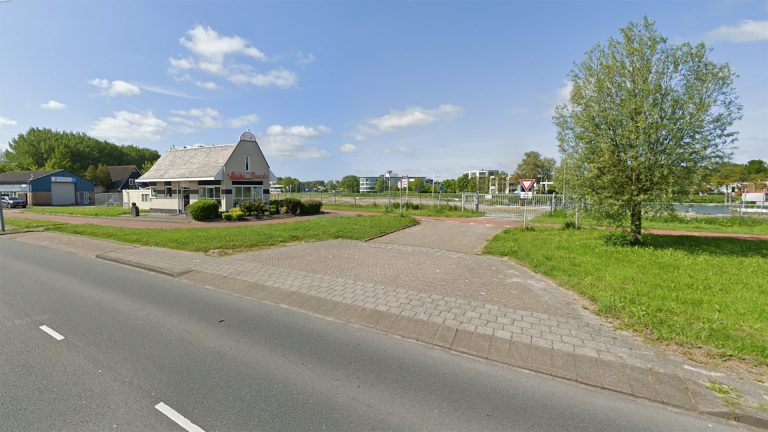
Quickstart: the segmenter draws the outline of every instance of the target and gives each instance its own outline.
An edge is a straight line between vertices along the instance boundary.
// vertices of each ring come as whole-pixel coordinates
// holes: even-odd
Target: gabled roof
[[[51,170],[29,171],[13,171],[7,172],[0,174],[0,182],[5,183],[23,183],[31,181],[43,177],[63,171],[65,171],[62,168],[57,170]]]
[[[224,175],[223,168],[238,144],[188,148],[173,148],[166,151],[147,173],[136,180],[142,182],[168,181],[173,180],[177,181],[200,180],[222,180]]]
[[[139,169],[134,165],[130,165],[128,166],[108,166],[107,168],[113,181],[108,188],[109,190],[118,189],[122,186],[126,179],[130,176],[133,171]]]

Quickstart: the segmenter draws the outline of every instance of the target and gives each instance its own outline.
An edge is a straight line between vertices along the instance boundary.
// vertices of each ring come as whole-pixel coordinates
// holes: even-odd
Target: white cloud
[[[350,144],[345,144],[341,146],[340,149],[342,152],[351,153],[355,152],[359,149],[354,145]]]
[[[453,120],[463,112],[463,108],[449,104],[444,104],[435,109],[425,109],[421,107],[411,107],[404,110],[391,110],[390,113],[381,117],[367,120],[364,124],[358,125],[358,132],[353,135],[359,140],[363,140],[369,135],[377,135],[386,132],[394,132],[400,129],[416,126],[423,126],[438,122]]]
[[[150,110],[145,114],[122,111],[114,113],[114,117],[107,117],[101,118],[92,125],[88,133],[95,137],[110,139],[119,144],[129,144],[136,140],[145,140],[156,141],[160,139],[159,134],[165,131],[169,127],[166,123],[155,117]]]
[[[193,69],[196,65],[194,59],[188,58],[179,59],[169,58],[169,60],[173,68],[182,69]]]
[[[558,87],[545,96],[541,96],[541,100],[545,102],[551,103],[551,107],[543,115],[550,117],[555,114],[555,108],[559,105],[567,103],[570,101],[570,95],[573,88],[573,82],[566,80],[563,87]]]
[[[194,83],[199,87],[212,90],[220,89],[221,87],[215,83],[210,81],[205,82],[197,81]]]
[[[168,119],[174,121],[181,122],[187,125],[204,129],[211,128],[217,128],[222,126],[221,114],[218,111],[211,108],[202,108],[200,109],[191,109],[187,111],[179,110],[172,110],[171,112],[178,115],[188,117],[192,117],[192,119],[187,118],[187,119],[176,117]]]
[[[293,72],[282,68],[269,71],[265,73],[253,71],[253,67],[247,64],[238,62],[237,58],[248,57],[261,61],[268,61],[265,54],[253,46],[245,39],[238,36],[224,36],[209,27],[198,25],[187,32],[185,36],[179,39],[180,44],[191,52],[192,57],[169,58],[172,74],[182,71],[188,72],[195,69],[207,73],[223,77],[234,83],[241,84],[249,84],[260,87],[275,86],[286,88],[294,86],[298,80]],[[314,55],[305,56],[299,52],[297,63],[306,64],[314,60]],[[197,81],[197,85],[205,88],[214,89],[219,87],[213,87],[214,83]]]
[[[110,83],[110,81],[105,79],[92,79],[88,83],[105,90],[102,94],[113,97],[120,95],[137,95],[141,93],[140,87],[121,80],[117,80]]]
[[[322,133],[330,133],[331,129],[324,126],[318,126],[317,129],[301,125],[301,126],[284,127],[280,125],[273,125],[267,128],[267,135],[260,139],[260,144],[265,153],[271,156],[280,157],[304,159],[325,159],[331,156],[328,152],[312,147],[307,140],[310,137],[318,136]]]
[[[318,126],[319,131],[311,127],[303,126],[293,126],[286,128],[280,125],[273,125],[268,127],[267,132],[270,135],[290,135],[304,137],[318,136],[321,133],[327,133],[331,132],[331,129],[324,126]]]
[[[399,153],[406,156],[410,156],[413,154],[413,150],[409,148],[405,147],[401,145],[398,145],[398,146],[390,148],[385,149],[383,153]]]
[[[271,135],[263,136],[259,141],[261,147],[265,154],[274,157],[279,157],[303,159],[325,159],[331,156],[328,152],[312,147],[307,143],[305,138],[300,136],[282,134],[284,135]]]
[[[237,84],[244,84],[249,83],[258,87],[263,87],[273,85],[283,88],[288,88],[294,86],[297,81],[297,77],[293,72],[283,69],[269,71],[267,74],[245,73],[235,73],[230,75],[227,79]]]
[[[239,117],[230,119],[227,120],[227,125],[231,128],[240,128],[247,125],[258,122],[259,118],[257,114],[250,114],[243,116]]]
[[[737,26],[722,26],[706,34],[706,38],[713,41],[722,40],[738,43],[745,42],[764,41],[768,40],[768,21],[741,20]]]
[[[298,56],[297,63],[303,65],[304,65],[312,63],[315,59],[314,54],[310,53],[306,56],[303,55],[303,53],[298,53],[297,58]]]
[[[2,116],[0,116],[0,127],[8,125],[16,125],[17,123],[17,121],[6,118]]]
[[[167,120],[186,125],[178,129],[179,132],[186,133],[194,132],[200,129],[219,128],[225,126],[232,128],[239,128],[258,121],[258,115],[254,114],[245,115],[235,118],[231,118],[224,120],[218,111],[209,107],[207,108],[199,108],[187,110],[172,110],[171,113],[178,115]]]
[[[232,37],[222,36],[217,32],[209,27],[205,27],[198,25],[186,33],[191,39],[184,37],[179,40],[182,45],[198,56],[206,59],[211,63],[222,65],[226,55],[235,54],[241,54],[265,61],[267,57],[256,48],[249,45],[246,40],[237,36]]]
[[[46,109],[56,110],[59,109],[63,109],[67,107],[65,104],[53,100],[49,100],[49,102],[42,104],[41,103],[41,108]]]

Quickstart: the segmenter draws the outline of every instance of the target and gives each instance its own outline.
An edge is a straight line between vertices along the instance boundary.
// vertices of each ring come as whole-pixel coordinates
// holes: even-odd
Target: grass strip
[[[657,235],[645,234],[642,246],[626,247],[608,246],[605,242],[606,232],[594,229],[569,230],[539,227],[534,230],[508,229],[493,238],[485,248],[483,253],[507,256],[536,272],[554,279],[558,284],[582,295],[596,304],[596,314],[617,318],[628,328],[640,334],[650,334],[658,340],[689,347],[712,347],[720,358],[750,358],[755,365],[768,366],[768,279],[763,275],[768,256],[768,242],[721,238]]]
[[[123,215],[130,215],[130,208],[126,209],[119,207],[92,207],[75,206],[71,207],[40,207],[28,208],[23,211],[27,212],[41,214],[72,215],[82,216],[103,217],[117,217]],[[141,213],[148,213],[148,210],[140,210]]]
[[[43,220],[28,219],[24,218],[11,217],[7,217],[5,220],[6,228],[7,230],[16,229],[20,230],[24,229],[28,229],[44,227],[49,227],[62,225],[66,225],[66,223],[62,222]]]
[[[282,244],[337,239],[363,240],[393,230],[418,223],[415,219],[409,217],[375,216],[357,216],[348,217],[331,217],[302,220],[288,223],[208,228],[143,229],[101,226],[90,224],[81,224],[52,227],[53,231],[90,236],[146,246],[151,246],[188,251],[207,252],[215,250],[242,251],[274,246]]]
[[[465,209],[462,213],[461,208],[453,205],[441,204],[439,210],[436,204],[430,205],[422,205],[409,203],[408,207],[403,206],[403,215],[412,216],[437,217],[458,218],[466,218],[481,217],[485,214]],[[398,202],[393,202],[387,212],[387,205],[378,204],[356,205],[328,204],[323,202],[323,209],[350,211],[370,212],[394,215],[399,215],[400,208]]]
[[[709,217],[694,217],[688,218],[676,215],[644,217],[642,221],[642,229],[650,229],[703,232],[763,235],[768,235],[768,218],[748,216],[749,217],[731,216],[719,217],[715,216]],[[574,221],[574,215],[558,209],[554,214],[546,213],[530,220],[535,223],[560,224]],[[606,226],[606,222],[593,217],[588,214],[579,214],[579,226]]]

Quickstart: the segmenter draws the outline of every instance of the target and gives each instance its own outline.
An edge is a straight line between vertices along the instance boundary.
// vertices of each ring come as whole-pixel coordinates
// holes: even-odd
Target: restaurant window
[[[211,200],[215,201],[221,204],[221,186],[199,186],[199,198],[200,200],[204,199]]]
[[[262,192],[261,187],[243,186],[233,186],[233,202],[236,207],[239,202],[247,200],[254,201],[257,199],[262,199]]]
[[[166,198],[170,198],[172,195],[172,186],[165,186],[165,196]]]
[[[245,156],[245,171],[250,171],[250,158],[249,156]]]
[[[157,198],[157,187],[155,186],[151,186],[150,189],[150,197],[153,198]]]

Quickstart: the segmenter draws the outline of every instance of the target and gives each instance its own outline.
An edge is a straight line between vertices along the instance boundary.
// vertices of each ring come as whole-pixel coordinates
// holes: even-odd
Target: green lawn
[[[410,204],[409,208],[403,207],[403,215],[433,217],[463,218],[482,217],[484,213],[478,213],[466,209],[462,212],[460,207],[442,204],[438,210],[437,205],[417,205]],[[386,211],[387,206],[382,204],[362,205],[340,205],[323,203],[323,209],[350,211],[372,212],[386,214],[399,215],[400,210],[399,203],[393,202],[390,206],[389,211]]]
[[[642,229],[649,229],[672,230],[683,231],[763,235],[768,235],[768,217],[741,217],[737,216],[717,217],[695,217],[689,218],[673,215],[672,216],[650,217],[644,217],[642,221]],[[549,224],[562,224],[568,221],[574,221],[574,214],[568,214],[562,210],[558,210],[553,215],[548,213],[531,219],[531,222]],[[579,226],[607,226],[606,222],[591,217],[587,214],[579,214]]]
[[[146,246],[152,246],[190,251],[207,252],[214,250],[243,251],[289,243],[306,242],[333,239],[363,240],[387,232],[418,223],[415,219],[409,217],[375,216],[358,216],[349,217],[330,217],[275,224],[240,226],[226,226],[211,228],[143,229],[99,226],[90,224],[66,225],[50,228],[54,231],[102,238]]]
[[[74,215],[100,217],[115,217],[123,215],[130,215],[130,208],[126,209],[119,207],[94,207],[75,206],[71,207],[39,207],[29,208],[23,211],[32,213],[45,214],[68,215]],[[148,213],[150,210],[140,210],[141,213]]]
[[[606,231],[593,229],[569,230],[555,228],[537,227],[533,230],[509,229],[492,238],[483,253],[507,256],[536,272],[553,279],[560,285],[581,294],[596,304],[596,313],[618,319],[631,329],[641,334],[649,332],[658,340],[690,347],[712,347],[720,357],[749,357],[757,365],[768,366],[768,278],[764,277],[768,257],[768,242],[738,239],[656,235],[643,235],[644,246],[634,247],[606,246]]]
[[[3,220],[5,220],[6,230],[15,229],[27,229],[34,228],[55,226],[60,225],[64,225],[65,223],[56,221],[38,220],[22,218],[12,217],[8,217]]]

